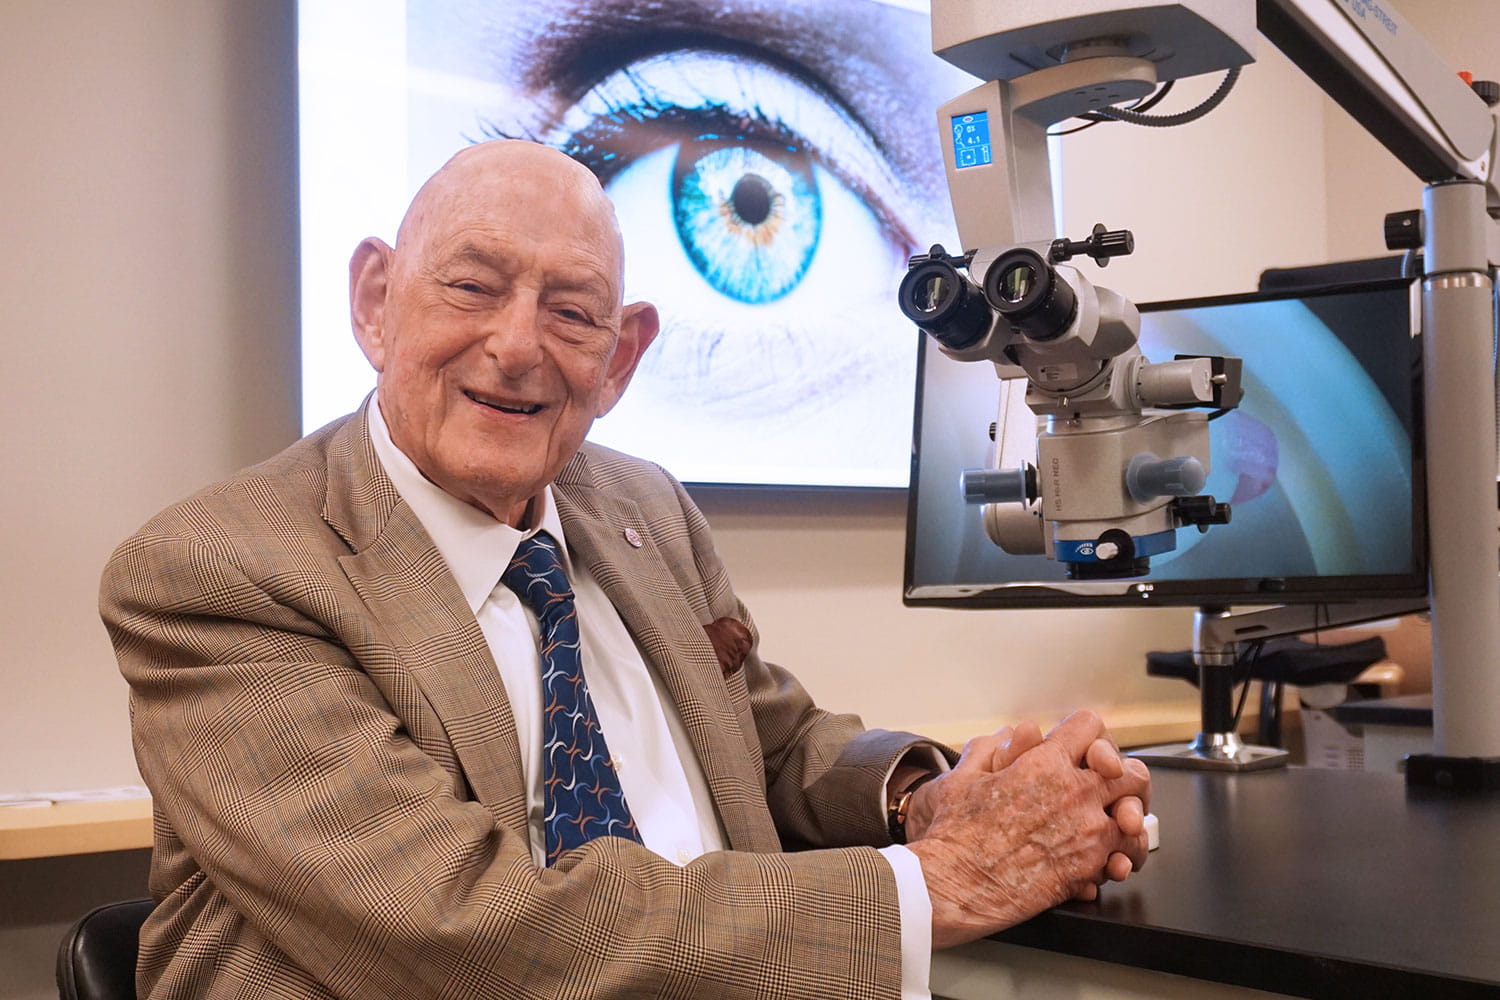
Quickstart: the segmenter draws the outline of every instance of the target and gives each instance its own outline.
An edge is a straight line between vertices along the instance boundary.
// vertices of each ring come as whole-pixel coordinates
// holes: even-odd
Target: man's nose
[[[512,296],[503,307],[495,312],[487,325],[484,344],[485,352],[494,359],[502,374],[508,377],[520,377],[539,365],[543,357],[543,333],[540,326],[540,311],[536,296],[522,294]]]

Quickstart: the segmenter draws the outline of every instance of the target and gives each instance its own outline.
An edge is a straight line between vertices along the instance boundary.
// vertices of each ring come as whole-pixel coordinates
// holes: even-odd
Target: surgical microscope
[[[1284,764],[1284,751],[1245,745],[1233,731],[1230,703],[1238,642],[1430,608],[1434,649],[1435,752],[1408,760],[1411,783],[1500,789],[1500,595],[1496,567],[1497,480],[1494,265],[1500,258],[1497,116],[1492,103],[1449,70],[1385,0],[932,0],[933,52],[986,82],[938,108],[938,126],[961,247],[914,256],[898,292],[899,306],[952,359],[992,364],[1000,384],[993,466],[966,471],[960,489],[979,509],[989,538],[1011,554],[1045,553],[1077,580],[1145,576],[1152,556],[1173,550],[1179,529],[1232,530],[1229,506],[1201,493],[1210,464],[1207,421],[1236,406],[1240,397],[1240,359],[1192,356],[1151,364],[1138,351],[1138,314],[1126,297],[1091,282],[1075,262],[1087,257],[1100,266],[1135,249],[1131,232],[1098,226],[1082,241],[1056,236],[1047,143],[1049,126],[1082,115],[1167,126],[1194,119],[1221,102],[1263,33],[1427,184],[1417,229],[1423,251],[1424,419],[1428,459],[1430,588],[1425,602],[1384,601],[1334,608],[1288,605],[1251,611],[1203,609],[1196,618],[1194,644],[1203,708],[1202,728],[1193,742],[1142,751],[1151,763],[1239,771]],[[1175,116],[1146,116],[1121,105],[1144,100],[1167,81],[1219,71],[1225,82],[1200,108]]]

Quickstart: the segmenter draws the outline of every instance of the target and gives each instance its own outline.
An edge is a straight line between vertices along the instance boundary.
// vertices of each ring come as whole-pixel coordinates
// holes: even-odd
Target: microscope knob
[[[1133,457],[1127,468],[1126,475],[1127,489],[1137,502],[1145,503],[1160,497],[1189,497],[1201,492],[1206,480],[1206,472],[1202,463],[1196,457],[1184,456],[1160,459],[1148,452]]]
[[[971,504],[985,504],[1007,502],[1029,504],[1038,497],[1035,468],[1029,464],[1023,464],[1019,469],[965,469],[960,472],[960,485],[965,502]]]
[[[1171,501],[1168,505],[1181,526],[1194,525],[1202,532],[1206,532],[1211,525],[1231,523],[1231,508],[1229,504],[1217,502],[1211,494],[1203,496],[1180,497]]]
[[[1384,221],[1384,236],[1387,249],[1394,250],[1421,249],[1424,242],[1422,211],[1418,210],[1405,211],[1388,213]]]
[[[1133,233],[1129,230],[1108,231],[1100,224],[1096,224],[1088,242],[1093,245],[1088,254],[1102,263],[1108,258],[1133,254],[1134,246]]]
[[[1091,256],[1101,267],[1107,265],[1110,258],[1134,253],[1134,234],[1128,230],[1107,230],[1101,222],[1093,227],[1090,236],[1081,241],[1071,241],[1065,238],[1054,240],[1050,246],[1048,255],[1051,263],[1063,263],[1079,255]]]

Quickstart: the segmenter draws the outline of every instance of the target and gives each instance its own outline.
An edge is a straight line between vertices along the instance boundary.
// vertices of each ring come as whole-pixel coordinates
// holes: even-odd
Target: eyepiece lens
[[[1035,268],[1028,262],[1020,261],[1005,270],[998,284],[998,291],[1001,298],[1007,303],[1019,303],[1036,287],[1037,275]]]
[[[1076,312],[1077,298],[1068,281],[1036,251],[1027,247],[1016,247],[1007,251],[994,260],[986,270],[983,288],[987,301],[1012,327],[1030,340],[1043,341],[1056,338],[1067,330]]]
[[[963,349],[979,341],[989,329],[992,319],[990,308],[982,294],[970,284],[952,264],[945,260],[925,260],[912,265],[902,280],[898,292],[898,301],[903,314],[947,348]]]
[[[918,289],[916,297],[916,305],[924,314],[933,312],[939,307],[948,291],[948,284],[947,277],[942,274],[932,274],[924,279]]]

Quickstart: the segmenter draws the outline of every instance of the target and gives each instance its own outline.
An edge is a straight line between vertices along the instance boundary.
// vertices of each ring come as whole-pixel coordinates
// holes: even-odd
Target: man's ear
[[[355,338],[366,358],[377,372],[384,372],[386,347],[384,325],[384,310],[388,288],[392,249],[381,240],[370,236],[359,244],[350,260],[350,296],[352,325]]]
[[[627,304],[623,309],[619,338],[608,368],[595,417],[602,417],[618,402],[630,380],[642,356],[654,340],[659,330],[659,318],[656,308],[648,302]]]

